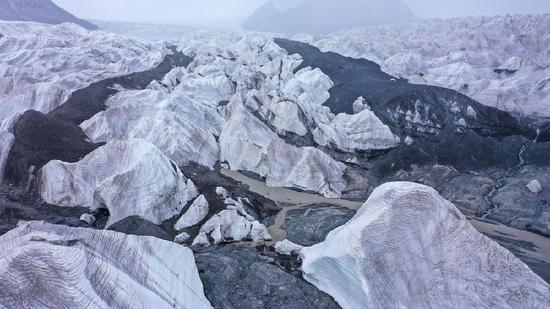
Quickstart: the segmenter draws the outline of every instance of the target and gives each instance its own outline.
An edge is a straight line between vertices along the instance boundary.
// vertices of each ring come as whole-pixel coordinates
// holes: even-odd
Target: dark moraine
[[[231,309],[244,308],[300,309],[307,308],[340,308],[336,302],[329,296],[301,278],[297,265],[296,257],[291,258],[294,262],[286,260],[261,246],[256,248],[248,245],[227,245],[205,248],[193,248],[199,274],[204,286],[206,296],[215,308]]]
[[[536,129],[531,127],[532,120],[516,118],[506,112],[483,105],[456,91],[434,86],[410,84],[405,80],[396,78],[381,71],[380,66],[371,61],[346,57],[330,52],[322,52],[317,48],[304,43],[283,39],[275,39],[276,43],[292,54],[296,53],[301,55],[303,62],[297,70],[308,66],[320,69],[331,78],[335,85],[330,91],[330,98],[324,104],[334,113],[353,113],[353,102],[360,96],[365,98],[372,111],[403,140],[407,137],[412,138],[412,144],[403,143],[396,148],[384,154],[371,154],[369,162],[363,162],[369,169],[373,176],[384,179],[403,169],[407,169],[414,165],[428,165],[439,164],[452,166],[461,171],[477,170],[491,167],[508,168],[517,164],[517,155],[522,146],[536,137]],[[550,165],[550,158],[541,158],[546,165]]]
[[[329,232],[336,228],[345,224],[355,215],[356,211],[351,209],[334,205],[322,204],[320,205],[312,205],[306,206],[296,209],[292,209],[288,211],[284,222],[282,228],[286,231],[287,239],[295,243],[306,246],[311,246],[324,241]]]
[[[77,207],[59,207],[43,203],[34,194],[30,194],[24,190],[0,184],[0,236],[15,228],[20,221],[44,221],[52,224],[56,224],[74,227],[91,227],[87,224],[80,221],[80,216],[85,213],[89,213],[89,209]],[[93,227],[102,228],[100,221]]]
[[[162,79],[173,67],[186,66],[193,60],[172,48],[173,54],[167,55],[160,65],[150,70],[104,80],[92,84],[85,88],[75,91],[67,101],[48,114],[45,114],[31,110],[24,113],[14,126],[13,132],[15,139],[7,160],[4,178],[5,182],[20,187],[28,187],[32,179],[38,170],[51,160],[61,160],[65,162],[77,162],[102,144],[90,144],[79,124],[106,109],[106,102],[108,98],[116,93],[114,86],[119,85],[127,89],[143,89],[153,81]]]
[[[111,225],[108,229],[118,232],[131,235],[144,236],[150,236],[169,241],[171,241],[175,238],[162,228],[162,226],[157,225],[138,216],[131,216],[126,218]]]

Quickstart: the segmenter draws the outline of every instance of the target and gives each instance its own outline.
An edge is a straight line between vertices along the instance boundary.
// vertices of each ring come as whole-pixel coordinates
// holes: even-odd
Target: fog
[[[466,0],[454,1],[432,0],[403,0],[411,9],[416,16],[423,18],[448,17],[489,15],[499,15],[519,13],[528,14],[550,13],[550,0]]]
[[[267,1],[265,0],[95,0],[91,1],[75,0],[53,0],[59,5],[74,14],[83,18],[116,21],[127,21],[201,24],[213,24],[217,21],[231,21],[240,22],[244,20]],[[550,0],[469,0],[453,1],[431,0],[403,0],[411,9],[414,15],[421,18],[462,16],[491,15],[513,13],[550,13]],[[283,6],[305,0],[277,0]]]

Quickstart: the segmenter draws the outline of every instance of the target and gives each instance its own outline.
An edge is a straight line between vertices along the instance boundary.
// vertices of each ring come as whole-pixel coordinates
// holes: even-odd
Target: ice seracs
[[[152,68],[161,62],[167,51],[164,47],[148,44],[105,32],[87,31],[77,25],[65,24],[54,26],[32,23],[10,22],[0,22],[0,32],[3,36],[0,40],[0,102],[0,118],[4,124],[24,111],[31,109],[46,113],[66,101],[72,92],[94,82]]]
[[[301,245],[296,244],[292,242],[287,239],[275,243],[274,248],[276,252],[283,255],[287,255],[298,254],[304,247]]]
[[[474,229],[454,205],[444,199],[434,189],[414,183],[397,182],[385,184],[377,188],[351,221],[331,232],[323,243],[302,249],[301,253],[304,278],[333,297],[343,308],[426,307],[453,307],[462,308],[485,307],[514,308],[521,307],[547,307],[550,303],[550,286],[535,274],[522,262],[511,253]]]
[[[93,225],[96,221],[96,217],[94,215],[90,214],[84,214],[80,216],[80,221],[87,223],[89,225]]]
[[[172,160],[180,166],[195,163],[212,168],[219,158],[219,147],[215,137],[220,135],[223,119],[216,107],[218,101],[208,101],[192,99],[188,94],[178,87],[169,92],[157,83],[153,83],[148,89],[124,91],[110,98],[107,103],[108,109],[95,115],[95,116],[81,124],[82,129],[93,142],[105,142],[115,139],[143,138],[153,144]]]
[[[162,154],[156,147],[142,139],[132,139],[128,140],[114,140],[99,148],[76,163],[67,163],[59,161],[51,161],[40,170],[40,184],[39,192],[44,201],[54,205],[73,207],[77,206],[95,209],[102,208],[107,208],[110,214],[107,226],[112,224],[129,216],[139,216],[153,223],[158,224],[179,214],[189,202],[198,195],[197,189],[191,180],[187,179],[176,165]]]
[[[348,30],[318,36],[299,36],[298,39],[309,42],[325,51],[331,51],[354,58],[365,58],[379,64],[384,71],[392,75],[406,78],[413,83],[435,85],[457,90],[484,104],[517,114],[544,117],[550,116],[550,109],[546,102],[550,101],[550,83],[548,79],[550,68],[550,34],[547,30],[550,26],[550,14],[539,15],[513,15],[489,17],[473,17],[446,19],[415,20],[399,23]]]
[[[67,100],[73,92],[98,81],[135,72],[151,69],[161,62],[168,50],[163,45],[147,44],[121,36],[99,31],[88,31],[74,24],[63,24],[54,26],[36,23],[0,21],[0,93],[0,139],[3,146],[0,150],[0,177],[2,177],[2,169],[11,147],[7,140],[14,139],[11,131],[19,116],[28,110],[35,110],[44,113],[48,113]]]
[[[249,111],[245,107],[240,98],[236,98],[230,105],[231,111],[230,119],[226,122],[220,138],[221,160],[227,162],[232,170],[244,170],[253,172],[265,178],[267,185],[277,187],[290,187],[317,192],[327,197],[339,197],[345,186],[345,182],[342,177],[346,166],[338,162],[317,148],[309,147],[298,147],[288,144]]]
[[[256,242],[273,239],[265,226],[247,213],[244,203],[250,203],[247,199],[237,198],[237,200],[229,197],[225,189],[220,187],[215,190],[220,197],[224,197],[225,209],[215,214],[210,218],[201,226],[198,234],[193,241],[192,245],[200,245],[207,246],[213,244],[217,244],[225,242],[244,241],[246,240]]]
[[[0,285],[3,291],[0,295],[0,303],[7,308],[65,307],[126,308],[212,308],[203,291],[203,286],[198,274],[193,254],[190,249],[152,237],[142,237],[127,235],[118,232],[85,228],[73,228],[39,222],[28,222],[0,237],[0,245],[3,249],[0,259]]]

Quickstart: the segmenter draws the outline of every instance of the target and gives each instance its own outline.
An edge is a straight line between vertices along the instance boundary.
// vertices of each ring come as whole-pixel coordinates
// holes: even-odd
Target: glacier
[[[550,28],[550,14],[539,15],[512,15],[492,17],[476,17],[445,19],[416,20],[348,30],[321,35],[298,35],[293,38],[310,43],[325,51],[332,51],[352,58],[364,58],[380,64],[383,70],[389,74],[405,78],[413,83],[435,85],[460,91],[483,104],[521,115],[544,117],[550,117],[550,107],[547,103],[550,99],[550,35],[546,29]]]
[[[192,251],[176,244],[151,237],[140,237],[109,231],[102,231],[84,228],[72,228],[36,221],[20,223],[19,227],[0,237],[0,244],[3,249],[0,255],[0,305],[7,308],[65,307],[124,308],[213,308],[203,292],[203,285],[199,277]]]
[[[0,21],[0,134],[3,140],[13,139],[12,129],[18,118],[28,109],[48,113],[66,101],[73,92],[101,80],[134,72],[150,69],[160,63],[168,51],[164,46],[141,42],[110,33],[98,31],[88,31],[76,25],[67,23],[53,26],[29,22],[10,22]],[[0,166],[4,166],[10,149],[8,142],[0,151]],[[0,169],[0,179],[3,179],[3,168]]]
[[[127,140],[113,140],[89,154],[77,163],[67,163],[54,160],[45,165],[39,172],[39,193],[46,202],[55,205],[69,207],[85,207],[93,209],[107,208],[110,214],[107,227],[129,216],[139,216],[153,223],[158,224],[177,215],[198,195],[198,191],[192,181],[186,178],[178,167],[158,150],[155,146],[142,139],[131,139]]]
[[[432,188],[414,183],[395,182],[383,184],[375,190],[354,217],[347,223],[329,233],[324,242],[301,250],[302,267],[304,278],[333,297],[343,308],[426,307],[454,307],[458,308],[491,307],[507,308],[528,307],[533,308],[549,306],[550,302],[550,286],[535,274],[522,262],[511,253],[477,231],[473,227],[452,203],[444,199]]]

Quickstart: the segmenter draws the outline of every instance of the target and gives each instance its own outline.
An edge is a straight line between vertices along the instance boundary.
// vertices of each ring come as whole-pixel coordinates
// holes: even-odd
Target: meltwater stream
[[[319,204],[327,204],[340,206],[350,209],[357,210],[362,206],[363,202],[358,202],[340,199],[331,199],[315,194],[297,191],[285,188],[268,187],[265,183],[248,177],[238,172],[224,169],[221,169],[221,173],[224,175],[249,186],[249,190],[265,197],[273,201],[283,208],[276,216],[274,224],[267,228],[273,239],[269,244],[281,241],[287,238],[287,234],[282,227],[289,211],[310,205]]]
[[[532,233],[528,231],[520,230],[497,223],[475,218],[469,218],[469,221],[478,231],[495,240],[500,244],[510,250],[526,263],[541,276],[550,283],[550,276],[546,270],[550,262],[550,239],[546,237]],[[272,200],[282,206],[282,210],[277,214],[274,224],[268,227],[269,232],[274,240],[264,243],[268,246],[272,245],[287,238],[287,233],[282,227],[288,214],[291,210],[314,204],[328,204],[337,205],[351,209],[357,210],[361,207],[363,203],[339,199],[329,199],[313,194],[295,191],[290,189],[268,187],[265,183],[248,177],[238,172],[222,169],[221,174],[248,185],[250,190],[266,197]],[[519,166],[525,164],[522,157],[527,145],[525,145],[525,149],[519,153],[520,161]]]
[[[485,201],[489,202],[490,207],[485,213],[482,217],[482,219],[486,219],[494,210],[498,209],[499,205],[491,200],[492,198],[498,190],[502,188],[506,183],[506,181],[514,170],[521,168],[525,164],[525,160],[523,156],[529,145],[537,143],[540,135],[540,129],[537,129],[535,139],[528,143],[523,144],[518,154],[518,164],[508,169],[503,175],[503,176],[498,179],[495,184],[488,192],[484,197]]]

